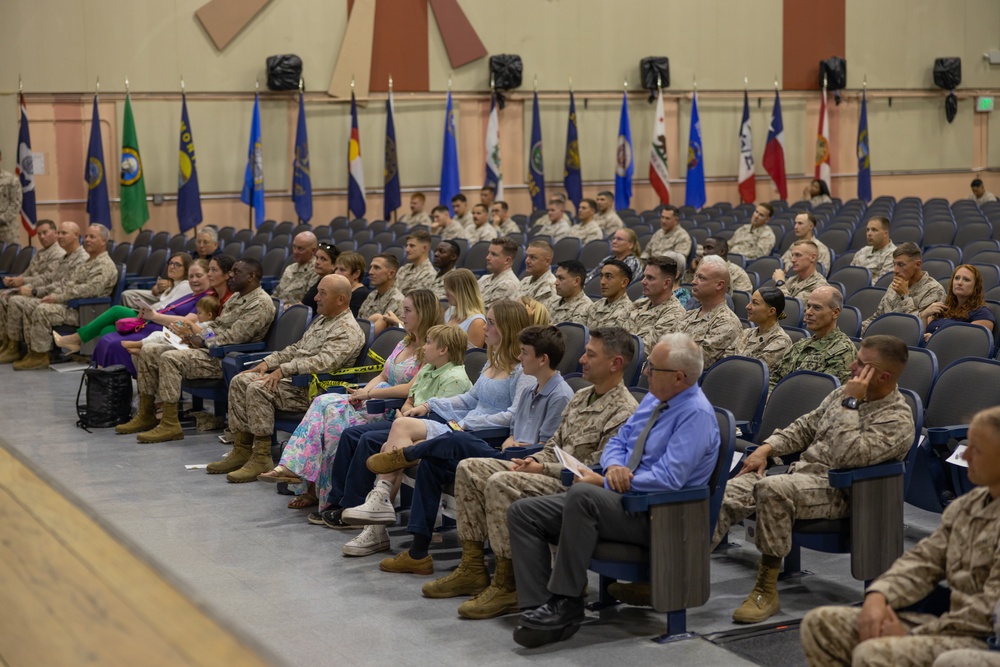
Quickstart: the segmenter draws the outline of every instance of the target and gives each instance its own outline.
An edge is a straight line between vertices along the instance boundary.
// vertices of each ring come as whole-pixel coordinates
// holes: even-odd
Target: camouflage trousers
[[[79,326],[79,311],[74,308],[70,308],[62,304],[50,303],[39,303],[32,314],[26,330],[26,340],[31,351],[38,353],[46,353],[50,351],[53,345],[52,331],[56,326],[63,325]]]
[[[460,539],[483,542],[488,538],[492,549],[497,556],[512,558],[507,522],[507,509],[517,499],[558,494],[566,490],[559,479],[540,474],[512,472],[513,464],[502,459],[473,458],[462,460],[457,469],[455,487],[457,531]]]
[[[756,513],[756,529],[755,542],[758,549],[764,555],[783,557],[790,553],[792,525],[796,519],[834,519],[846,517],[849,508],[846,493],[830,487],[826,477],[799,473],[781,474],[763,477],[755,473],[748,473],[730,480],[727,485],[712,544],[713,549],[727,533],[731,525]]]
[[[233,378],[229,387],[229,428],[234,432],[251,433],[256,436],[268,436],[273,432],[275,410],[306,411],[310,405],[307,393],[308,387],[297,387],[285,382],[279,382],[274,392],[266,388],[263,382],[256,381],[265,377],[259,373],[240,373]]]
[[[139,393],[156,396],[165,403],[176,403],[181,399],[181,383],[183,379],[223,379],[221,360],[210,356],[205,349],[178,350],[167,344],[158,345],[144,345],[136,359],[137,379]]]
[[[34,311],[41,302],[39,298],[15,295],[10,297],[7,303],[7,311],[5,315],[5,324],[7,337],[12,340],[25,341],[27,325]]]
[[[909,635],[901,637],[874,638],[859,643],[858,619],[861,609],[857,607],[823,606],[812,610],[804,618],[800,628],[802,648],[811,667],[828,667],[852,665],[856,667],[925,667],[933,662],[936,656],[952,649],[987,648],[984,641],[971,637],[936,635]],[[899,613],[900,620],[908,630],[936,617],[920,614]],[[981,659],[973,664],[985,665]]]
[[[954,649],[938,655],[933,664],[933,667],[1000,667],[1000,652],[996,651],[965,649]]]
[[[14,293],[0,293],[0,337],[8,337],[6,328],[7,316],[10,306],[10,300]]]
[[[0,223],[0,242],[7,244],[11,244],[20,242],[19,233],[19,227],[18,220],[16,217],[10,222],[5,221]]]

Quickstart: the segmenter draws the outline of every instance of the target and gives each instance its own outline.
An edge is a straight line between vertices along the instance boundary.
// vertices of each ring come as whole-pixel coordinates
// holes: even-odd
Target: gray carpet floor
[[[480,622],[460,620],[455,613],[458,600],[424,600],[418,591],[427,578],[382,573],[377,566],[380,556],[353,559],[342,557],[341,546],[356,534],[307,525],[304,511],[286,509],[289,497],[276,494],[274,486],[255,483],[238,485],[184,466],[218,460],[226,450],[214,434],[187,431],[184,441],[142,446],[131,436],[116,436],[111,428],[88,433],[75,427],[74,403],[80,374],[45,371],[15,373],[8,364],[0,368],[1,438],[32,466],[210,612],[273,657],[276,664],[369,665],[401,661],[407,664],[476,665],[535,663],[546,665],[668,664],[726,665],[805,664],[793,632],[775,633],[744,641],[714,644],[704,636],[736,630],[730,615],[753,586],[757,553],[739,528],[732,530],[733,547],[712,556],[712,596],[707,604],[688,613],[688,628],[702,637],[663,645],[649,641],[666,630],[663,617],[647,609],[622,607],[591,615],[586,625],[569,641],[534,651],[520,648],[510,639],[516,616]],[[848,556],[803,552],[803,568],[814,573],[779,582],[783,610],[772,622],[794,622],[818,604],[854,604],[862,598],[862,585],[850,577]],[[432,547],[437,572],[446,572],[457,564],[459,552],[453,530]],[[907,547],[929,532],[939,517],[907,506]],[[410,539],[401,526],[391,530],[393,553],[405,548]]]

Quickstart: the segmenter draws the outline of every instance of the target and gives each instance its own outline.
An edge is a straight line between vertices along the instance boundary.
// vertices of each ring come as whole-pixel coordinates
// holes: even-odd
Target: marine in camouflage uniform
[[[625,328],[636,335],[642,340],[646,357],[664,334],[675,332],[686,312],[674,295],[670,293],[668,298],[658,305],[654,305],[646,296],[634,302],[630,315],[629,323]]]
[[[684,228],[677,224],[670,232],[666,232],[662,229],[657,230],[649,240],[641,256],[642,259],[648,259],[655,256],[664,256],[666,252],[671,251],[678,252],[686,258],[690,257],[692,248],[692,239]]]
[[[379,294],[377,290],[372,290],[366,298],[359,309],[358,317],[361,319],[368,319],[375,314],[384,314],[389,311],[399,315],[401,311],[402,302],[404,297],[398,288],[393,286],[383,294]]]
[[[65,306],[68,300],[110,296],[114,290],[118,279],[118,268],[105,251],[81,264],[68,280],[49,292],[48,296],[55,299],[54,303],[38,303],[31,314],[30,321],[25,320],[27,332],[27,341],[30,351],[37,353],[48,353],[53,344],[52,331],[55,326],[64,325],[79,326],[79,310]]]
[[[627,328],[629,324],[633,305],[624,291],[619,298],[613,302],[609,303],[606,297],[594,302],[587,315],[586,326],[590,329],[605,327],[616,327]]]
[[[520,283],[511,269],[507,269],[499,274],[493,274],[489,273],[479,278],[479,284],[485,306],[488,308],[497,302],[504,299],[513,299],[517,297],[520,289]]]
[[[24,279],[24,284],[32,286],[51,282],[57,278],[60,261],[66,256],[66,252],[59,244],[54,242],[48,247],[37,252],[31,260],[26,270],[19,276]]]
[[[397,270],[395,286],[404,296],[415,289],[428,289],[433,290],[437,279],[437,272],[430,260],[426,260],[418,264],[406,263]]]
[[[757,327],[744,329],[734,343],[726,352],[724,356],[738,355],[762,360],[766,363],[769,369],[777,369],[783,357],[793,345],[789,336],[780,325],[776,324],[762,334]]]
[[[529,297],[540,303],[546,308],[551,310],[558,302],[559,298],[555,290],[555,276],[551,271],[547,270],[540,277],[527,276],[520,281],[517,297]]]
[[[553,223],[546,215],[538,220],[543,221],[541,234],[551,236],[553,245],[563,238],[567,237],[570,233],[571,227],[568,217],[564,215],[559,221]]]
[[[817,268],[820,264],[828,273],[830,271],[832,260],[830,251],[828,247],[816,238],[813,237],[808,240],[815,244],[817,249]],[[790,246],[781,257],[781,264],[786,270],[790,271],[791,263],[791,257],[792,249]]]
[[[729,242],[729,253],[734,254],[742,254],[747,261],[770,255],[775,245],[776,241],[773,230],[765,223],[756,228],[749,223],[738,228]]]
[[[295,375],[329,372],[349,366],[354,361],[364,345],[365,337],[349,309],[331,318],[320,315],[314,320],[299,341],[264,358],[261,362],[267,365],[267,373],[279,368],[283,378]],[[251,433],[256,436],[268,436],[274,431],[274,410],[306,411],[310,404],[307,387],[298,387],[279,381],[273,392],[260,381],[264,373],[240,373],[233,378],[229,388],[229,428],[235,432]]]
[[[609,208],[606,212],[598,212],[594,219],[603,231],[606,238],[610,238],[615,231],[624,228],[624,224],[613,208]]]
[[[772,390],[783,377],[797,370],[807,370],[827,373],[836,377],[843,383],[850,379],[851,375],[850,367],[857,355],[857,348],[852,340],[835,326],[829,333],[820,338],[815,336],[804,338],[793,344],[782,357],[779,363],[773,366],[769,365],[770,370],[770,389]]]
[[[223,378],[221,359],[210,356],[208,350],[203,348],[179,350],[170,345],[144,345],[136,362],[138,389],[141,395],[158,395],[162,402],[175,404],[180,400],[182,379]],[[238,344],[262,341],[274,318],[275,308],[271,297],[258,287],[243,296],[235,293],[226,303],[219,316],[205,331],[213,331],[218,345]]]
[[[430,228],[432,222],[430,216],[425,212],[422,211],[418,213],[408,213],[398,218],[398,221],[406,224],[408,231],[419,225],[423,225]]]
[[[568,299],[559,298],[550,308],[552,323],[569,322],[573,322],[585,325],[587,324],[589,313],[594,303],[590,297],[582,291],[575,296]]]
[[[733,290],[744,291],[752,294],[754,290],[752,282],[745,270],[741,267],[731,262],[727,261],[727,267],[730,277],[728,288],[728,294],[732,294]]]
[[[47,282],[40,281],[31,285],[33,296],[12,295],[8,300],[0,300],[6,310],[4,314],[4,322],[8,339],[16,341],[20,341],[26,338],[26,323],[30,321],[31,314],[40,303],[40,299],[57,290],[61,289],[75,273],[77,269],[90,259],[88,254],[81,245],[73,252],[64,256],[58,261],[54,279]]]
[[[874,314],[862,323],[862,335],[873,320],[884,314],[892,312],[918,315],[924,309],[936,301],[944,302],[946,296],[944,287],[928,273],[923,272],[922,276],[914,284],[909,286],[908,293],[904,296],[900,296],[891,286],[887,289]]]
[[[904,458],[913,442],[914,426],[912,414],[898,387],[881,399],[862,402],[856,411],[840,405],[846,397],[843,387],[837,387],[815,410],[802,416],[786,428],[777,430],[766,440],[775,458],[801,452],[799,460],[790,466],[787,474],[763,476],[751,471],[728,481],[712,543],[713,549],[727,533],[731,525],[756,513],[756,546],[763,555],[781,558],[790,552],[792,524],[799,519],[838,519],[848,515],[849,499],[846,491],[830,487],[827,474],[830,469],[862,467]]]
[[[524,232],[519,225],[512,218],[508,217],[499,226],[495,224],[495,220],[490,223],[494,226],[496,236],[505,236],[511,234],[519,234]]]
[[[436,298],[442,300],[446,298],[446,290],[444,286],[444,278],[450,273],[455,270],[455,266],[447,271],[440,273],[436,273],[433,285],[430,289],[434,292]]]
[[[580,239],[582,246],[591,241],[604,239],[604,232],[595,219],[591,219],[589,222],[572,225],[566,234],[564,238],[576,238]]]
[[[512,462],[500,459],[470,458],[459,463],[455,481],[456,519],[459,538],[463,541],[484,541],[488,538],[492,549],[499,557],[512,558],[507,527],[507,507],[519,498],[563,493],[566,489],[560,478],[562,466],[556,457],[554,447],[558,446],[589,467],[599,463],[603,447],[636,410],[638,404],[622,382],[595,400],[593,386],[576,393],[563,411],[560,426],[542,450],[530,456],[545,468],[541,474],[514,472]]]
[[[471,228],[466,228],[469,244],[471,246],[478,242],[491,241],[498,237],[496,228],[488,221],[477,227],[474,223]]]
[[[320,277],[315,271],[315,258],[311,258],[308,262],[301,264],[294,262],[285,268],[282,274],[277,287],[273,292],[273,296],[279,299],[286,305],[301,303],[305,295],[318,281]]]
[[[702,314],[700,307],[687,311],[680,321],[676,331],[688,333],[701,348],[703,354],[704,366],[706,370],[723,356],[743,330],[742,325],[739,319],[728,306],[726,302],[722,301],[709,312]]]
[[[880,250],[875,250],[869,245],[857,251],[853,257],[851,262],[851,266],[860,266],[869,269],[873,283],[882,276],[892,271],[894,263],[893,253],[897,247],[891,241]]]
[[[899,611],[898,617],[908,631],[904,637],[871,638],[859,644],[858,619],[861,609],[856,607],[820,607],[808,613],[801,626],[802,647],[811,665],[818,667],[855,664],[876,667],[930,665],[938,655],[952,649],[986,649],[985,638],[994,631],[991,618],[1000,587],[1000,504],[991,498],[988,487],[979,487],[955,500],[944,510],[939,528],[903,555],[867,589],[866,593],[880,592],[894,611],[922,600],[943,578],[950,590],[950,609],[940,616]],[[955,662],[950,664],[987,665],[985,653],[971,654],[965,652],[954,659],[977,659],[973,662]],[[846,443],[837,443],[841,452],[855,451]],[[858,432],[856,427],[842,429],[845,435]]]
[[[814,290],[828,284],[825,278],[816,270],[812,275],[804,279],[795,274],[791,274],[787,279],[785,283],[779,287],[786,297],[798,298],[804,305]]]
[[[953,649],[939,655],[934,661],[932,667],[1000,667],[1000,652],[981,649]]]
[[[22,189],[19,178],[10,172],[0,170],[0,241],[9,244],[18,242],[19,238],[18,231],[22,201]]]

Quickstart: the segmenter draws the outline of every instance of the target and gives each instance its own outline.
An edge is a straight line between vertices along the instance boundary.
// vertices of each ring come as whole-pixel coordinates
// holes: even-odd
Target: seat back
[[[597,267],[601,260],[610,255],[610,243],[605,240],[594,240],[587,243],[581,250],[579,255],[579,259],[589,271]]]
[[[474,271],[481,271],[485,270],[485,260],[489,251],[490,241],[480,241],[475,244],[465,253],[459,258],[458,266]]]
[[[154,234],[153,230],[141,230],[133,241],[132,243],[133,247],[145,246],[149,246]]]
[[[867,319],[873,315],[876,311],[880,302],[885,295],[887,289],[878,287],[867,287],[857,291],[846,300],[846,304],[857,307],[863,319]]]
[[[17,275],[21,274],[26,271],[35,253],[35,248],[32,246],[28,246],[21,249],[18,253],[10,268],[10,273]]]
[[[972,264],[980,273],[982,278],[984,290],[988,290],[1000,284],[1000,268],[994,264],[981,263],[977,262]]]
[[[843,332],[850,337],[858,337],[860,334],[860,329],[862,320],[860,312],[855,306],[845,305],[842,309],[837,321],[837,327]]]
[[[803,415],[815,409],[835,389],[841,385],[839,379],[828,374],[804,370],[798,370],[782,378],[773,389],[762,414],[761,425],[755,439],[756,444],[762,444],[776,429],[784,428]]]
[[[275,226],[272,233],[276,236],[281,235],[291,235],[295,223],[290,221],[283,221]],[[308,226],[306,228],[308,231]]]
[[[749,271],[755,271],[764,281],[769,280],[775,269],[782,268],[780,258],[772,256],[764,256],[751,261],[746,268]]]
[[[373,338],[371,324],[368,320],[359,320],[358,322],[365,334],[365,343],[354,365],[359,366],[365,366],[378,363],[378,359],[388,359],[396,347],[406,334],[402,329],[394,327],[386,329]],[[372,371],[360,373],[354,381],[360,385],[379,375],[380,371]]]
[[[566,343],[566,348],[563,358],[555,369],[560,371],[564,375],[577,371],[580,359],[583,355],[589,338],[589,332],[586,326],[572,322],[556,323],[557,328],[562,332]],[[631,384],[626,380],[626,387]]]
[[[969,323],[962,323],[956,322],[944,326],[937,330],[926,343],[925,347],[936,354],[940,365],[945,368],[952,362],[964,357],[979,357],[990,358],[993,348],[993,334],[983,326]]]
[[[944,367],[933,384],[924,414],[926,427],[942,427],[969,424],[973,416],[981,410],[1000,404],[1000,384],[997,380],[1000,375],[1000,361],[986,359],[975,357],[963,357]]]
[[[936,355],[928,349],[909,345],[909,355],[907,364],[898,381],[899,386],[915,393],[925,406],[928,402],[932,388],[938,374],[938,361]]]
[[[152,250],[165,249],[169,249],[170,236],[170,232],[163,231],[155,234],[150,240],[149,244]]]
[[[361,329],[364,337],[364,342],[362,348],[353,362],[352,366],[366,365],[368,360],[368,353],[372,345],[374,336],[373,332],[374,328],[371,321],[363,318],[356,318],[357,323]]]
[[[927,259],[922,261],[922,269],[936,280],[949,279],[954,272],[954,264],[951,260],[943,259]]]
[[[800,327],[802,323],[803,306],[802,301],[794,297],[785,297],[785,313],[786,317],[784,323],[792,327]]]
[[[845,297],[849,297],[859,290],[870,286],[872,281],[871,272],[867,268],[859,266],[848,266],[839,269],[831,274],[828,279],[831,282],[838,282],[844,285],[845,291]]]
[[[379,244],[371,242],[364,242],[355,250],[365,258],[366,266],[370,266],[372,261],[376,255],[380,254],[381,250]]]
[[[886,313],[873,320],[865,332],[865,337],[873,335],[891,335],[899,338],[911,347],[923,345],[924,324],[922,319],[915,315],[903,313]]]
[[[167,260],[169,250],[165,247],[152,250],[145,262],[141,271],[141,276],[149,278],[160,277],[164,272]]]
[[[126,242],[122,242],[115,245],[114,249],[110,252],[110,256],[113,262],[117,264],[125,264],[127,261],[130,255],[132,247],[130,243]]]
[[[752,294],[746,291],[734,290],[732,294],[733,309],[739,318],[746,318],[747,313],[746,309],[752,298]]]
[[[313,316],[311,308],[302,304],[296,304],[291,306],[279,315],[275,325],[270,330],[266,339],[266,349],[272,351],[280,351],[300,340],[311,323]]]
[[[263,260],[265,251],[265,246],[260,244],[252,244],[247,246],[241,258],[254,259],[260,262]]]
[[[466,374],[474,385],[478,380],[488,360],[488,356],[486,350],[482,348],[472,348],[466,351],[465,364]]]
[[[266,246],[270,250],[277,248],[288,249],[291,245],[292,237],[288,234],[276,234],[267,242]]]
[[[701,389],[712,405],[729,411],[737,422],[747,422],[749,432],[754,433],[760,423],[767,397],[769,382],[769,372],[766,363],[758,359],[734,355],[720,359],[703,374],[700,380]]]
[[[631,334],[635,348],[635,353],[632,358],[626,366],[623,373],[623,381],[626,386],[633,386],[637,383],[642,371],[642,366],[646,359],[646,353],[642,339],[635,334]]]
[[[134,246],[129,253],[125,263],[126,269],[126,273],[130,275],[139,275],[149,255],[150,250],[148,245],[142,246]]]
[[[788,334],[793,344],[805,338],[811,337],[810,332],[806,329],[795,326],[781,325],[782,329]]]
[[[268,250],[261,263],[262,267],[262,278],[271,278],[275,279],[279,278],[283,270],[288,252],[286,247],[276,247]]]
[[[580,256],[581,250],[581,241],[577,238],[564,238],[555,243],[552,264],[558,264],[563,261],[576,260]]]
[[[593,385],[593,383],[583,378],[581,373],[572,373],[562,376],[567,383],[574,393]]]
[[[232,240],[226,244],[223,250],[223,254],[228,256],[236,260],[243,256],[243,242]]]
[[[710,495],[710,515],[709,540],[714,533],[729,475],[727,474],[734,455],[736,439],[736,420],[731,412],[721,406],[714,406],[720,434],[720,443],[719,454],[709,482]]]

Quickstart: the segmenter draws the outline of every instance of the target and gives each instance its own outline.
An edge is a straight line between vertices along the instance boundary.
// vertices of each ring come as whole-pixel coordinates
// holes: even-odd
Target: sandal
[[[298,484],[303,482],[304,480],[283,466],[279,465],[272,470],[261,474],[257,476],[258,481],[274,483],[285,483]]]
[[[287,504],[287,507],[291,509],[303,509],[311,507],[318,506],[318,498],[314,495],[310,493],[304,493]]]

